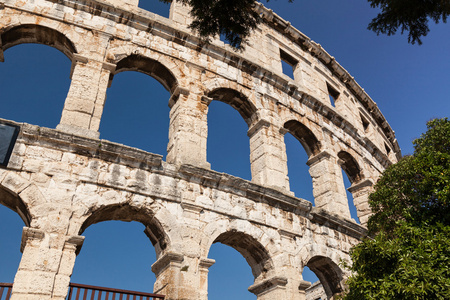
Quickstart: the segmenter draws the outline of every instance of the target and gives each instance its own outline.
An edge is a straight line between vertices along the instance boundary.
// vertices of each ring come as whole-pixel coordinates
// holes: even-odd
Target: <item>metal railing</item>
[[[11,283],[0,283],[0,300],[9,300],[11,296],[11,292],[13,284]]]
[[[162,295],[125,290],[116,289],[93,286],[80,284],[70,283],[69,288],[69,292],[67,300],[128,300],[164,300],[164,296]]]
[[[164,300],[164,295],[155,294],[124,290],[100,287],[80,284],[70,283],[69,286],[69,293],[66,300]],[[13,284],[11,283],[0,283],[0,300],[9,300],[11,296],[11,292]]]

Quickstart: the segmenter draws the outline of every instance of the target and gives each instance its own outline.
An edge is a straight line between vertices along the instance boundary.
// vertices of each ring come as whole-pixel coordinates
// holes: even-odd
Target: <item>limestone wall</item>
[[[61,51],[72,60],[71,84],[57,129],[49,129],[21,123],[21,132],[8,167],[0,170],[0,202],[18,212],[27,224],[23,234],[23,256],[14,284],[13,299],[64,299],[76,255],[83,242],[82,232],[90,225],[105,220],[135,220],[144,224],[148,235],[156,249],[158,260],[152,267],[158,278],[154,290],[167,295],[167,299],[207,299],[207,270],[214,262],[207,256],[212,242],[221,242],[238,250],[249,261],[256,282],[249,288],[261,299],[304,299],[307,284],[301,278],[303,267],[307,266],[319,274],[328,298],[341,292],[346,274],[339,266],[339,260],[348,261],[348,251],[365,233],[365,229],[351,220],[341,170],[347,173],[359,219],[364,226],[370,214],[367,197],[374,183],[388,165],[397,161],[401,154],[393,132],[376,105],[348,73],[322,48],[271,11],[258,5],[265,22],[250,36],[250,43],[244,52],[237,52],[217,39],[206,45],[186,28],[190,21],[188,7],[173,2],[169,19],[138,8],[135,0],[59,0],[0,0],[0,61],[4,51],[20,43],[39,43],[49,45]],[[171,93],[169,138],[167,161],[162,161],[161,156],[98,139],[101,119],[107,88],[117,73],[129,70],[139,71],[155,78]],[[237,110],[248,125],[252,182],[211,170],[206,158],[206,143],[208,135],[207,112],[210,101],[222,101]],[[316,207],[306,200],[293,197],[290,191],[284,137],[288,132],[298,139],[307,153]],[[294,79],[282,73],[281,60],[293,65]]]

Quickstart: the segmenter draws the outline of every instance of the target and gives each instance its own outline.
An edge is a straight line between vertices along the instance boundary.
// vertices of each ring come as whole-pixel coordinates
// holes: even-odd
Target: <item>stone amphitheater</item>
[[[83,231],[92,224],[109,220],[137,221],[145,225],[146,233],[156,250],[157,260],[151,268],[156,275],[154,291],[170,300],[208,299],[208,268],[215,263],[207,255],[213,243],[220,242],[239,251],[251,267],[255,283],[248,288],[259,299],[332,299],[344,290],[348,271],[342,268],[341,261],[349,262],[349,249],[366,234],[365,225],[370,214],[367,198],[375,182],[385,168],[399,159],[401,155],[394,133],[375,103],[341,65],[321,47],[272,11],[259,4],[256,8],[264,20],[252,36],[244,52],[237,52],[217,38],[207,45],[187,28],[191,21],[189,8],[173,1],[168,19],[137,7],[139,0],[0,0],[0,61],[4,60],[3,51],[21,43],[39,43],[55,47],[72,61],[71,82],[58,127],[52,129],[2,119],[0,126],[20,128],[9,162],[0,169],[0,203],[18,213],[25,223],[22,238],[22,259],[14,280],[11,299],[66,299],[72,272],[83,243]],[[99,139],[99,130],[107,89],[117,73],[130,70],[142,72],[158,80],[170,93],[170,122],[166,161],[159,155]],[[224,102],[238,111],[248,126],[252,181],[213,171],[206,159],[208,105],[214,100]],[[290,192],[284,136],[291,133],[301,144],[309,157],[307,163],[312,180],[315,206]],[[360,224],[351,219],[341,169],[347,174]],[[321,282],[312,286],[301,277],[305,265],[317,274]],[[293,67],[293,79],[283,73],[282,61]]]

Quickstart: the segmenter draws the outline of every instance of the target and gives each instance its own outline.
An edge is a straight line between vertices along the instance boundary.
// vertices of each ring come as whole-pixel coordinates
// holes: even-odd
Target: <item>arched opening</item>
[[[312,179],[310,174],[308,165],[306,163],[308,160],[308,156],[305,150],[299,143],[297,139],[291,134],[287,133],[284,137],[284,141],[286,146],[287,161],[290,190],[298,197],[302,198],[311,202],[314,204],[313,188],[312,183]]]
[[[169,108],[167,104],[170,97],[169,93],[157,80],[139,72],[124,72],[115,76],[112,85],[107,91],[107,97],[100,126],[100,138],[123,144],[166,156],[167,152],[169,120]]]
[[[319,153],[321,147],[320,143],[311,130],[300,122],[293,120],[284,123],[284,128],[286,129],[301,143],[307,154],[309,158],[310,157]]]
[[[22,255],[21,251],[21,240],[23,226],[29,226],[30,218],[24,203],[19,198],[3,188],[0,188],[0,230],[2,230],[2,239],[0,245],[0,282],[12,283],[19,266]]]
[[[284,136],[285,141],[287,157],[289,182],[291,190],[294,192],[296,196],[303,198],[314,203],[312,180],[311,176],[309,172],[309,168],[306,164],[309,158],[319,153],[321,147],[320,143],[311,130],[304,125],[297,121],[292,120],[285,123],[284,128],[289,132]],[[304,151],[299,150],[298,143],[299,141]]]
[[[151,270],[151,266],[156,260],[156,253],[153,251],[148,239],[144,232],[145,228],[143,224],[137,222],[105,221],[89,227],[84,233],[85,239],[82,249],[77,257],[71,281],[77,283],[112,288],[130,290],[144,292],[152,292],[154,283],[156,279],[154,274]]]
[[[358,163],[349,153],[344,151],[339,151],[338,156],[339,160],[342,170],[343,183],[346,190],[346,193],[351,216],[357,223],[360,223],[357,214],[357,210],[354,204],[353,196],[349,189],[353,183],[357,183],[363,179],[363,175]]]
[[[211,98],[228,104],[238,111],[249,127],[254,120],[255,116],[256,108],[249,100],[244,94],[233,89],[225,88],[219,88],[212,91],[206,95]]]
[[[139,2],[138,7],[159,15],[166,18],[170,18],[169,17],[171,2],[166,3],[159,0],[139,0]]]
[[[35,36],[28,36],[29,31],[19,31],[23,35],[17,37],[11,32],[16,30],[12,29],[2,34],[3,50],[8,49],[4,54],[5,61],[0,64],[0,84],[2,109],[0,114],[0,118],[10,119],[19,122],[25,122],[46,127],[55,128],[59,123],[64,104],[70,85],[70,77],[71,61],[67,58],[72,53],[60,52],[67,47],[58,47],[53,43],[44,43],[43,37]],[[30,43],[32,42],[41,43],[47,45],[31,44],[22,44],[10,49],[9,48],[20,43]],[[16,40],[12,39],[14,35]]]
[[[170,71],[160,63],[154,60],[136,55],[132,55],[118,62],[115,74],[110,87],[107,91],[107,97],[100,126],[101,138],[116,142],[166,156],[167,152],[169,121],[169,109],[168,104],[171,94],[177,85],[176,79]]]
[[[351,182],[349,177],[347,173],[345,172],[343,168],[342,169],[342,174],[343,182],[346,192],[350,214],[351,218],[355,220],[359,225],[360,223],[359,219],[357,215],[357,210],[354,204],[354,201],[352,193],[348,190],[351,186]]]
[[[339,266],[328,257],[320,256],[313,256],[308,262],[306,266],[316,275],[319,280],[327,299],[332,299],[343,292],[343,273]]]
[[[25,24],[11,28],[1,34],[1,45],[3,52],[9,48],[19,44],[30,43],[47,45],[59,50],[67,56],[71,60],[74,53],[77,52],[73,43],[63,34],[53,29],[44,26],[32,24]]]
[[[208,299],[213,300],[230,299],[251,300],[255,300],[257,297],[246,289],[254,283],[254,277],[252,276],[251,269],[243,256],[236,250],[230,247],[220,243],[216,243],[212,245],[208,256],[216,260],[215,264],[209,268],[208,279]]]
[[[212,101],[208,110],[208,127],[207,156],[213,170],[223,172],[249,180],[251,179],[250,164],[250,154],[249,139],[247,135],[248,128],[254,120],[256,109],[246,96],[236,90],[225,88],[220,88],[210,92],[207,96],[216,101]]]
[[[321,284],[319,279],[316,275],[308,266],[304,266],[302,274],[303,280],[307,281],[311,283],[311,286],[306,289],[306,299],[311,300],[324,300],[326,299],[326,295],[323,288],[322,284]]]
[[[230,272],[230,275],[236,278],[230,278],[230,283],[238,279],[240,288],[247,290],[249,286],[253,284],[257,279],[261,280],[265,279],[267,273],[272,269],[273,265],[268,252],[259,242],[249,235],[244,233],[233,230],[220,234],[212,244],[224,244],[222,245],[214,246],[214,250],[209,253],[209,258],[218,258],[216,262],[218,270],[225,270],[222,272]],[[239,299],[257,299],[250,293],[245,293],[234,286],[230,285],[226,291],[226,298],[222,299],[233,299],[234,295],[238,295]],[[212,289],[218,285],[214,283],[214,279],[209,279],[219,272],[214,273],[214,265],[213,265],[208,276],[208,281],[213,283],[209,287],[209,299],[218,299],[213,295],[218,295],[216,290]],[[230,247],[237,251],[246,260],[247,264],[244,264],[241,258],[239,263],[231,262],[232,258],[236,256],[235,252],[229,249]],[[248,272],[248,265],[253,275],[253,279],[250,278]],[[221,283],[224,279],[223,273],[220,273]],[[218,259],[225,260],[226,257],[226,266]],[[223,298],[225,295],[220,294]]]
[[[211,169],[233,175],[244,179],[251,180],[250,163],[249,157],[250,155],[249,140],[247,134],[248,127],[236,110],[229,105],[218,101],[212,101],[208,109],[208,125],[207,154],[207,160],[211,165]]]
[[[168,240],[162,229],[161,225],[150,211],[136,210],[127,205],[112,205],[97,210],[84,222],[79,232],[85,236],[85,241],[76,262],[71,280],[73,282],[91,285],[144,292],[152,292],[156,278],[150,267],[167,247]],[[155,251],[151,250],[149,239]]]

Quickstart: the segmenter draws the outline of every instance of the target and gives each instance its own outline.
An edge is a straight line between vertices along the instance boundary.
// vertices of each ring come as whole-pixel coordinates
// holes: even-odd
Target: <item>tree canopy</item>
[[[352,264],[350,268],[354,273],[348,281],[349,290],[344,297],[345,300],[382,299],[450,299],[450,122],[446,118],[433,120],[427,123],[428,131],[414,142],[414,155],[406,157],[387,169],[376,184],[373,192],[368,199],[374,214],[369,220],[369,233],[375,237],[366,239],[351,250]]]
[[[175,0],[192,7],[191,15],[194,18],[189,27],[199,34],[205,41],[209,41],[212,37],[221,35],[234,47],[238,49],[245,45],[251,32],[256,28],[261,21],[261,18],[254,8],[258,2],[265,2],[254,0]],[[429,20],[439,23],[441,21],[445,23],[450,13],[450,1],[446,0],[368,0],[372,8],[381,8],[381,12],[369,23],[368,28],[378,34],[394,35],[399,29],[402,33],[408,32],[408,42],[422,44],[422,38],[427,35],[430,30],[428,24]],[[166,3],[173,2],[170,0],[159,0]],[[294,0],[286,0],[290,3]]]
[[[402,34],[408,31],[408,42],[413,44],[417,43],[422,44],[421,38],[427,35],[430,30],[428,24],[429,20],[439,23],[442,20],[445,24],[450,13],[450,1],[446,0],[368,0],[373,8],[379,7],[382,11],[371,22],[367,28],[379,34],[393,35],[400,29]]]

